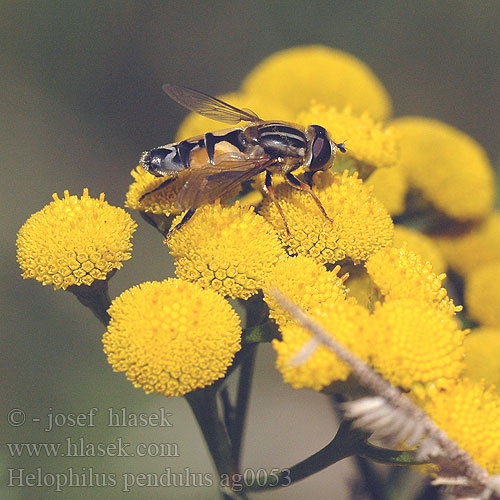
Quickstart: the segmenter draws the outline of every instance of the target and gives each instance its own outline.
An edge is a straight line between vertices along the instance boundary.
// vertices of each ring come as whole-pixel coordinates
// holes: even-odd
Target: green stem
[[[278,486],[287,486],[306,478],[326,468],[343,459],[356,454],[361,444],[365,441],[368,436],[366,432],[355,429],[353,429],[350,421],[342,422],[334,439],[323,448],[303,461],[287,469],[283,469],[280,473],[273,477],[264,485],[253,484],[249,485],[247,489],[251,491],[263,490]]]
[[[233,448],[233,458],[236,465],[240,464],[242,443],[250,393],[252,384],[256,353],[256,348],[251,350],[250,354],[242,362],[240,369],[237,393],[237,397],[234,420],[230,429],[230,435]]]
[[[110,320],[110,317],[107,311],[111,304],[108,289],[108,279],[115,273],[114,272],[109,273],[106,280],[95,280],[90,286],[82,285],[73,285],[67,288],[68,291],[74,294],[79,301],[81,303],[92,311],[97,318],[106,326],[107,326]]]
[[[237,472],[237,470],[233,462],[233,456],[230,443],[229,438],[224,425],[219,417],[216,402],[216,391],[211,387],[197,390],[185,395],[186,399],[190,405],[194,415],[202,432],[217,471],[220,476],[224,474],[231,476]]]

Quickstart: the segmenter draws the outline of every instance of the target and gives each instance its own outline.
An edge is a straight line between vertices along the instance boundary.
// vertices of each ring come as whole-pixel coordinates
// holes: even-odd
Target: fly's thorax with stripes
[[[304,159],[308,149],[308,142],[304,131],[297,126],[282,122],[266,122],[257,126],[257,142],[270,157],[286,159],[286,158]]]

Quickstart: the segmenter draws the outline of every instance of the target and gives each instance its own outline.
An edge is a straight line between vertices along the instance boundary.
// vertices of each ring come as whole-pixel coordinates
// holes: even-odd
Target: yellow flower
[[[297,305],[307,312],[321,304],[332,303],[345,300],[346,291],[343,285],[344,278],[338,278],[339,266],[332,271],[327,271],[325,267],[308,257],[302,256],[291,257],[283,255],[273,267],[268,277],[268,287],[276,288]],[[264,292],[264,298],[270,309],[270,316],[280,325],[284,324],[292,318],[282,309],[265,287]]]
[[[477,381],[484,380],[488,385],[494,384],[498,392],[500,389],[500,328],[486,327],[482,327],[473,330],[465,339],[465,375],[472,380]]]
[[[183,176],[180,176],[167,186],[152,193],[152,191],[159,187],[168,178],[164,177],[157,177],[147,172],[140,165],[130,172],[135,181],[130,186],[126,196],[126,201],[125,206],[131,209],[146,212],[169,215],[180,213],[180,210],[175,208],[175,201],[178,194],[184,183]],[[141,201],[140,198],[147,193],[151,193]]]
[[[424,262],[427,261],[432,264],[433,271],[437,274],[443,273],[446,269],[446,263],[437,246],[431,238],[415,230],[399,224],[394,226],[394,247],[402,247],[406,242],[408,248],[412,250],[414,253],[419,255]]]
[[[408,183],[407,176],[400,164],[391,167],[378,169],[373,172],[365,182],[365,186],[373,188],[373,194],[383,205],[392,216],[401,215],[405,210],[406,200],[406,196],[408,189]]]
[[[30,217],[19,231],[17,241],[17,260],[23,272],[23,278],[33,278],[47,285],[53,285],[54,289],[65,289],[73,285],[90,285],[96,280],[104,280],[111,271],[122,267],[122,261],[130,259],[132,245],[130,240],[136,226],[130,215],[120,208],[111,206],[105,201],[103,192],[98,199],[89,198],[88,189],[84,189],[82,197],[70,196],[68,191],[64,191],[64,199],[59,199],[57,194],[53,194],[54,201]]]
[[[492,210],[494,199],[494,181],[493,170],[483,149],[477,142],[462,132],[439,121],[420,117],[406,117],[395,120],[393,124],[400,140],[402,166],[406,169],[411,185],[420,191],[423,197],[448,217],[462,221],[484,217]]]
[[[195,281],[205,288],[211,287],[223,295],[246,299],[261,289],[268,275],[272,270],[283,250],[277,237],[269,224],[260,216],[255,214],[252,207],[243,207],[238,202],[233,206],[209,205],[202,207],[184,227],[174,233],[168,243],[175,261],[177,276],[190,281]],[[181,219],[173,220],[174,225]]]
[[[142,387],[146,393],[154,392],[168,396],[181,396],[196,389],[204,387],[224,376],[236,353],[240,348],[241,329],[238,317],[227,301],[214,291],[203,289],[196,284],[176,279],[169,279],[162,282],[148,282],[132,287],[114,300],[109,310],[111,320],[103,337],[104,350],[114,371],[123,372],[135,387]]]
[[[476,268],[473,272],[468,275],[465,284],[465,303],[468,315],[482,324],[488,326],[500,327],[500,261],[496,261]]]
[[[299,364],[294,363],[294,358],[301,353],[304,347],[311,338],[311,333],[296,323],[289,322],[281,327],[283,341],[273,340],[273,346],[277,353],[276,367],[281,373],[285,382],[290,384],[294,389],[308,387],[318,391],[337,381],[346,380],[351,371],[350,367],[343,362],[327,347],[320,344],[305,361]],[[339,301],[321,305],[310,313],[332,336],[352,352],[361,358],[366,360],[368,356],[368,327],[369,313],[365,308],[353,303]]]
[[[263,96],[273,103],[280,103],[296,113],[309,106],[311,99],[342,109],[348,105],[352,106],[353,113],[360,114],[367,110],[377,121],[387,119],[391,112],[391,103],[389,95],[381,83],[368,66],[354,56],[341,51],[318,45],[301,46],[276,52],[264,60],[246,76],[241,88],[250,94]]]
[[[309,193],[298,190],[286,184],[281,184],[276,187],[276,195],[281,205],[291,232],[288,237],[276,206],[269,198],[265,199],[260,213],[272,224],[282,240],[289,248],[291,254],[298,253],[312,257],[320,263],[334,263],[347,257],[356,263],[366,259],[372,254],[392,242],[393,234],[393,223],[388,213],[363,184],[356,174],[349,176],[346,170],[342,175],[328,171],[316,174],[314,190],[333,222],[326,220]]]
[[[450,315],[431,307],[425,302],[410,298],[386,301],[383,305],[378,304],[373,316],[371,353],[375,369],[393,385],[419,393],[448,387],[453,384],[464,368],[463,361],[464,352],[463,343],[466,332],[459,330],[456,323]]]
[[[446,432],[449,438],[456,441],[458,445],[467,451],[478,464],[486,469],[490,475],[500,474],[500,395],[494,392],[493,388],[486,389],[483,384],[462,379],[450,390],[433,394],[431,399],[425,404],[425,409],[438,426]]]
[[[341,112],[334,107],[327,108],[322,104],[313,104],[298,114],[295,121],[305,127],[312,124],[318,124],[327,129],[334,141],[338,143],[346,140],[347,155],[355,160],[360,169],[364,164],[371,169],[376,168],[392,167],[399,162],[399,150],[396,136],[391,128],[384,128],[382,124],[374,121],[372,117],[367,113],[357,116],[353,114],[351,108],[346,108]]]
[[[484,264],[496,261],[500,261],[500,212],[493,212],[492,214],[479,223],[472,226],[465,227],[462,231],[451,234],[439,234],[433,238],[452,269],[463,276],[470,273],[476,268]]]
[[[294,119],[295,113],[281,103],[272,101],[266,95],[256,95],[252,93],[239,92],[235,92],[219,96],[219,98],[228,103],[241,109],[250,109],[264,120],[273,120],[290,121]],[[198,135],[202,135],[206,133],[228,128],[227,124],[204,117],[197,113],[190,113],[181,124],[176,135],[176,140],[181,141]]]
[[[428,262],[422,261],[421,257],[410,250],[405,245],[401,248],[389,247],[381,250],[367,260],[366,267],[376,286],[384,296],[386,300],[411,298],[423,303],[427,303],[447,312],[452,315],[456,312],[462,310],[461,306],[454,306],[452,299],[448,297],[446,289],[442,288],[441,284],[446,275],[444,274],[436,275],[432,269],[432,265]]]

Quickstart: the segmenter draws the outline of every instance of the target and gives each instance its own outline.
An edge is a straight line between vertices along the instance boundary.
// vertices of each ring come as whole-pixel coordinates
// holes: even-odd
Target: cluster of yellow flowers
[[[275,332],[276,364],[285,381],[294,387],[328,391],[335,382],[348,380],[351,370],[332,352],[321,345],[302,363],[294,362],[312,336],[277,305],[269,291],[275,287],[300,306],[342,343],[394,385],[410,393],[448,434],[492,474],[500,473],[500,446],[478,446],[477,442],[500,442],[500,394],[489,384],[500,383],[500,215],[493,209],[495,193],[492,168],[481,146],[465,134],[445,124],[416,116],[390,120],[391,102],[386,90],[367,66],[349,54],[316,45],[281,51],[266,59],[247,76],[239,92],[221,97],[237,106],[253,108],[261,117],[288,120],[306,126],[316,122],[328,129],[335,140],[346,140],[347,154],[336,159],[332,170],[315,175],[313,191],[325,207],[329,220],[322,215],[310,194],[276,182],[275,191],[290,229],[288,233],[275,203],[260,194],[259,181],[237,203],[229,203],[234,191],[219,202],[201,207],[183,228],[173,233],[166,243],[175,261],[177,278],[134,286],[115,299],[108,311],[111,317],[103,342],[110,364],[143,390],[175,397],[209,385],[224,376],[245,339],[239,319],[226,298],[245,300],[262,292]],[[66,194],[30,218],[19,232],[18,259],[24,275],[58,287],[93,284],[130,257],[130,237],[136,225],[124,211],[88,197],[86,190],[81,199]],[[182,177],[142,199],[164,181],[136,167],[125,205],[170,221],[179,214],[175,207],[176,196],[183,183]],[[206,117],[190,114],[179,128],[179,140],[222,127]],[[443,284],[447,267],[463,279],[465,310],[455,304]],[[432,222],[421,232],[404,224],[416,214],[415,199]],[[482,325],[470,333],[461,322],[464,316]],[[453,298],[462,300],[459,282]],[[321,79],[310,68],[320,68]],[[399,216],[396,226],[390,216]]]

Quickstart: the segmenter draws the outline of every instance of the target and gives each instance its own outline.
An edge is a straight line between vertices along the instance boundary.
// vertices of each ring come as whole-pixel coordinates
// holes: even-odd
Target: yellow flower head
[[[477,142],[462,132],[439,121],[420,117],[407,117],[394,120],[393,125],[399,135],[401,151],[401,162],[409,177],[410,184],[421,192],[423,197],[448,217],[462,221],[484,217],[492,210],[494,199],[494,181],[493,170],[483,149]]]
[[[437,235],[434,239],[452,269],[463,276],[469,274],[476,268],[484,264],[496,261],[500,261],[500,212],[494,212],[481,222],[455,234],[447,234]]]
[[[383,305],[377,304],[373,317],[371,350],[374,368],[393,385],[418,392],[442,389],[453,384],[464,368],[463,362],[464,352],[463,343],[466,332],[459,330],[456,323],[450,315],[441,312],[424,302],[410,298],[386,301]]]
[[[483,380],[489,385],[493,383],[500,392],[500,328],[486,327],[481,327],[471,331],[465,340],[465,375],[472,380],[478,381]]]
[[[265,199],[260,213],[273,225],[282,240],[289,248],[290,253],[299,253],[312,257],[320,263],[334,263],[347,257],[356,263],[365,260],[373,253],[391,243],[393,236],[393,223],[388,213],[363,184],[356,174],[349,176],[346,170],[342,175],[328,171],[316,174],[314,190],[333,222],[326,220],[309,193],[295,189],[287,184],[281,184],[276,187],[276,195],[280,202],[291,232],[288,237],[276,206],[269,198]]]
[[[111,318],[107,331],[103,337],[104,351],[115,372],[124,372],[135,387],[142,387],[146,393],[154,392],[168,396],[181,396],[196,389],[204,387],[223,377],[235,354],[240,348],[241,329],[238,317],[227,301],[212,290],[204,290],[196,284],[176,279],[169,279],[162,282],[148,282],[132,287],[114,300],[109,310]]]
[[[407,176],[401,165],[399,164],[394,166],[375,170],[365,182],[365,184],[373,189],[373,194],[383,205],[392,216],[400,215],[405,211],[406,201],[406,196],[408,189],[408,183]]]
[[[19,231],[17,241],[17,260],[23,272],[23,278],[33,278],[47,285],[53,285],[54,289],[65,289],[73,285],[90,285],[96,280],[104,280],[111,271],[122,267],[122,262],[129,259],[132,246],[130,240],[136,226],[130,215],[121,208],[110,206],[104,199],[103,192],[98,199],[89,198],[88,189],[84,189],[81,198],[70,196],[68,191],[64,191],[64,198],[60,199],[54,193],[52,202],[30,217]]]
[[[469,274],[465,283],[465,303],[468,315],[482,324],[488,326],[500,327],[500,261],[496,261],[479,267]]]
[[[354,115],[350,107],[345,109],[341,112],[332,106],[328,108],[321,104],[313,104],[298,114],[295,121],[305,127],[316,123],[327,129],[334,141],[338,143],[346,140],[347,155],[355,160],[359,166],[366,165],[372,168],[380,168],[391,167],[399,163],[399,149],[396,136],[391,128],[384,128],[382,123],[374,121],[372,117],[366,112],[359,116]]]
[[[400,224],[394,226],[394,247],[403,247],[406,242],[408,250],[409,249],[421,257],[422,261],[431,263],[433,270],[436,274],[442,274],[446,269],[446,263],[439,249],[433,240],[428,236],[415,230],[409,228]]]
[[[302,256],[291,257],[283,255],[273,267],[268,277],[268,287],[272,287],[277,289],[306,312],[316,308],[321,304],[332,303],[345,300],[346,291],[343,285],[344,279],[338,277],[340,266],[331,271],[327,271],[325,267],[308,257]],[[264,292],[264,298],[270,309],[270,315],[280,326],[292,319],[278,304],[265,287]]]
[[[486,469],[490,475],[500,474],[500,395],[494,392],[492,387],[486,389],[483,384],[462,379],[448,391],[433,394],[431,399],[425,405],[425,410],[440,428],[444,430],[450,439],[456,441],[458,445],[467,451],[478,464]]]
[[[311,333],[297,323],[289,322],[282,326],[282,341],[273,340],[273,346],[277,353],[276,365],[283,377],[284,381],[296,389],[306,387],[319,391],[337,381],[346,380],[351,371],[350,367],[343,362],[327,347],[320,344],[306,360],[298,365],[294,362],[297,355],[301,354],[304,347],[311,339]],[[352,352],[362,359],[367,360],[369,347],[368,330],[369,312],[359,305],[343,301],[325,304],[312,311],[311,315],[336,339]]]
[[[261,289],[268,275],[272,270],[283,250],[277,237],[269,224],[260,216],[255,214],[252,207],[243,207],[238,202],[233,206],[222,206],[218,204],[207,205],[198,210],[191,220],[181,229],[173,234],[168,243],[175,261],[177,275],[181,278],[199,283],[204,288],[210,287],[222,294],[232,297],[247,299]],[[176,218],[174,225],[180,221]]]
[[[184,183],[183,175],[181,175],[164,188],[152,192],[162,184],[168,178],[164,177],[157,177],[145,171],[141,165],[130,172],[135,181],[130,186],[126,196],[126,201],[125,205],[130,209],[157,214],[163,214],[168,215],[181,213],[181,211],[175,208],[175,201],[178,194]],[[140,201],[141,197],[150,192],[142,201]]]
[[[437,275],[433,272],[431,264],[422,260],[420,256],[408,249],[407,244],[400,248],[390,247],[381,250],[367,260],[366,267],[376,286],[384,296],[386,300],[411,298],[419,302],[435,306],[439,309],[446,311],[452,315],[463,308],[454,305],[452,300],[448,297],[446,289],[441,287],[442,280],[446,277],[445,274]]]
[[[307,107],[312,99],[341,109],[348,105],[352,106],[353,113],[360,114],[367,110],[375,119],[382,120],[387,119],[391,112],[391,103],[389,95],[381,83],[368,66],[354,56],[341,51],[318,45],[301,46],[276,52],[264,60],[246,76],[241,88],[250,94],[263,96],[273,103],[280,103],[296,113]]]

